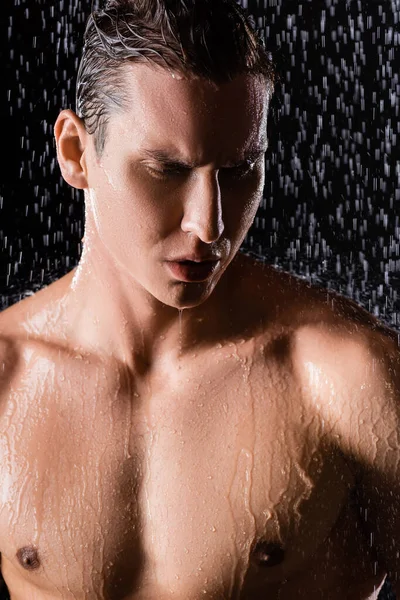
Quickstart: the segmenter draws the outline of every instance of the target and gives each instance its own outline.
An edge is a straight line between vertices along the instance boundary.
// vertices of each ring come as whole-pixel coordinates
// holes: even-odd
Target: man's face
[[[96,158],[93,143],[85,154],[89,188],[86,199],[95,227],[95,239],[90,241],[97,246],[101,238],[101,246],[124,272],[149,293],[163,303],[178,308],[187,308],[199,305],[207,299],[240,247],[257,211],[262,195],[264,180],[268,100],[266,85],[254,77],[242,74],[233,81],[217,86],[204,80],[173,77],[166,71],[142,65],[129,65],[126,74],[131,100],[131,108],[125,113],[112,115],[108,124],[106,144],[101,157]],[[172,274],[167,261],[194,254],[221,257],[213,273],[202,282],[183,281]]]

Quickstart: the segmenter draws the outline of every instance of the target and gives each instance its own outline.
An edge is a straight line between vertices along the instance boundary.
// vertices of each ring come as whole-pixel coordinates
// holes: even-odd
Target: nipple
[[[261,567],[271,567],[275,566],[279,564],[284,560],[285,552],[283,548],[277,543],[262,541],[256,544],[254,551],[253,549],[251,560],[256,564]]]
[[[37,570],[40,566],[40,562],[37,551],[33,546],[25,546],[27,547],[20,548],[16,554],[18,560],[22,567],[27,570]]]

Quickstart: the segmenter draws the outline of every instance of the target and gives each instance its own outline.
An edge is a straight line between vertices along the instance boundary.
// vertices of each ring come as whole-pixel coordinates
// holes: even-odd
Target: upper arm
[[[378,348],[373,348],[365,364],[369,365],[363,385],[357,385],[349,402],[354,402],[361,417],[355,436],[351,436],[351,428],[342,439],[344,448],[353,463],[358,482],[357,495],[360,508],[362,508],[364,525],[377,552],[378,559],[388,572],[389,578],[396,592],[400,596],[400,352],[397,344],[388,339]]]
[[[356,494],[361,512],[364,529],[368,535],[370,545],[374,546],[379,563],[387,572],[393,587],[400,598],[400,353],[397,341],[397,335],[389,330],[385,334],[381,328],[378,332],[370,331],[351,335],[320,333],[313,337],[304,353],[303,368],[311,395],[313,406],[324,420],[325,426],[346,459],[355,476],[357,485]]]

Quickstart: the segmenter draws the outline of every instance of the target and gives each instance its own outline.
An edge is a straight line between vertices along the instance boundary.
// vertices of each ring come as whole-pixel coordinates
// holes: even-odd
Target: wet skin
[[[115,360],[73,349],[64,336],[37,333],[26,340],[22,325],[41,312],[51,315],[59,307],[72,273],[47,289],[4,312],[1,319],[3,350],[9,375],[4,383],[1,414],[3,503],[0,515],[2,570],[13,599],[76,598],[186,598],[295,599],[299,598],[371,599],[383,583],[386,572],[371,546],[356,498],[356,477],[339,446],[343,433],[330,414],[333,397],[336,403],[335,414],[344,417],[347,388],[339,386],[322,398],[307,382],[305,364],[319,366],[312,345],[333,345],[330,331],[335,323],[345,344],[349,330],[357,331],[347,309],[333,311],[322,295],[290,277],[242,257],[238,260],[239,289],[235,298],[247,315],[237,307],[230,329],[211,338],[209,344],[187,356],[179,365],[143,379]],[[253,302],[248,297],[249,290],[276,301]]]
[[[397,335],[375,324],[369,314],[343,298],[333,299],[303,282],[237,253],[261,201],[265,175],[263,158],[268,98],[261,82],[242,76],[222,86],[178,78],[144,67],[127,71],[133,108],[112,118],[104,154],[98,157],[81,121],[71,110],[61,112],[55,127],[59,165],[67,183],[85,191],[86,222],[84,250],[78,267],[57,282],[0,314],[0,482],[0,548],[3,574],[13,600],[76,599],[184,599],[295,600],[299,599],[364,600],[375,598],[387,572],[382,540],[377,554],[360,511],[360,464],[385,464],[387,434],[396,430],[394,411],[383,411],[383,398],[368,391],[384,379],[378,368],[372,381],[368,374],[382,357],[394,352]],[[191,253],[219,255],[219,266],[205,282],[185,283],[171,276],[164,261]],[[187,165],[166,174],[165,155],[178,157]],[[235,166],[257,148],[262,152],[247,171]],[[371,455],[371,437],[385,441]]]

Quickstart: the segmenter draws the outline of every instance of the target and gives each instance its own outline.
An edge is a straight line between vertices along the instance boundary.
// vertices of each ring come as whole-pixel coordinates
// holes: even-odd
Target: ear
[[[75,188],[80,189],[88,188],[87,172],[85,156],[85,150],[89,141],[87,133],[82,120],[71,110],[62,110],[59,115],[55,123],[54,129],[57,151],[57,157],[63,178],[70,185]]]

